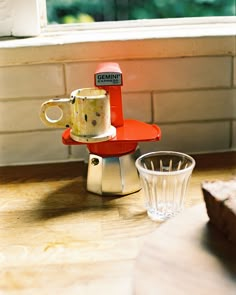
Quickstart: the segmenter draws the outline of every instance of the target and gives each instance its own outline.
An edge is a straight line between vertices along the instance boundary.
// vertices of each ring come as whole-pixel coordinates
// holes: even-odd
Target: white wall
[[[192,153],[197,153],[236,150],[236,74],[235,37],[215,37],[146,40],[133,42],[115,42],[86,43],[50,44],[52,37],[44,40],[44,44],[35,45],[35,39],[31,40],[31,45],[27,44],[28,40],[6,41],[0,48],[0,165],[8,165],[62,161],[83,159],[87,154],[84,146],[66,146],[61,143],[61,135],[64,130],[47,128],[41,122],[38,115],[41,103],[51,97],[66,97],[74,89],[93,85],[93,75],[97,64],[101,61],[110,60],[119,62],[122,70],[124,79],[123,94],[123,105],[125,117],[141,120],[150,123],[158,124],[162,130],[162,138],[160,142],[140,144],[143,152],[154,150],[169,149]],[[112,49],[114,55],[109,55]]]

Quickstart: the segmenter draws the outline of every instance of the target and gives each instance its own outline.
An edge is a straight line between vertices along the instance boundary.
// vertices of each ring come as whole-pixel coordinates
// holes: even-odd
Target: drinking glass
[[[186,193],[189,181],[193,170],[195,166],[195,160],[190,156],[183,153],[171,151],[159,151],[155,152],[151,152],[143,155],[138,158],[135,163],[140,176],[141,185],[146,205],[147,213],[150,218],[155,221],[163,221],[173,216],[174,216],[182,210],[184,206]]]

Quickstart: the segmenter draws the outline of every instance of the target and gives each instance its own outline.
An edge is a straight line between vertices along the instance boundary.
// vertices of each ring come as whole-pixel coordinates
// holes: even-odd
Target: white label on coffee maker
[[[121,73],[110,72],[106,72],[104,73],[99,73],[94,76],[96,76],[95,80],[96,78],[95,84],[96,82],[96,86],[103,86],[118,85],[122,85],[122,77]]]

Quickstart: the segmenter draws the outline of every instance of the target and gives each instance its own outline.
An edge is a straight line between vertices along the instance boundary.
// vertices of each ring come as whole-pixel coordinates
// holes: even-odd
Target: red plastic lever
[[[119,64],[106,62],[107,63],[103,63],[99,64],[95,72],[94,79],[94,83],[97,87],[105,89],[109,94],[110,98],[111,118],[111,124],[116,127],[123,126],[124,123],[123,114],[122,100],[121,87],[123,84],[122,73]]]

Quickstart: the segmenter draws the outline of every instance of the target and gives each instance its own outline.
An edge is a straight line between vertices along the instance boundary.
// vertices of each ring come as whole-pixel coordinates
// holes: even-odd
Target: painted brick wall
[[[125,56],[118,61],[123,72],[124,84],[122,89],[124,114],[125,118],[131,118],[160,125],[162,131],[162,140],[158,142],[140,144],[142,152],[157,150],[176,150],[191,153],[199,153],[232,150],[236,150],[236,57],[232,54],[222,54],[202,56],[160,57],[126,59]],[[77,88],[92,86],[94,71],[99,61],[81,61],[79,59],[71,61],[66,60],[36,63],[17,63],[0,66],[0,166],[9,165],[78,160],[88,157],[85,146],[66,146],[61,143],[61,135],[63,130],[46,128],[41,122],[38,115],[42,102],[53,97],[67,97],[71,91]],[[55,53],[58,48],[54,47]],[[57,50],[61,50],[60,45]]]

